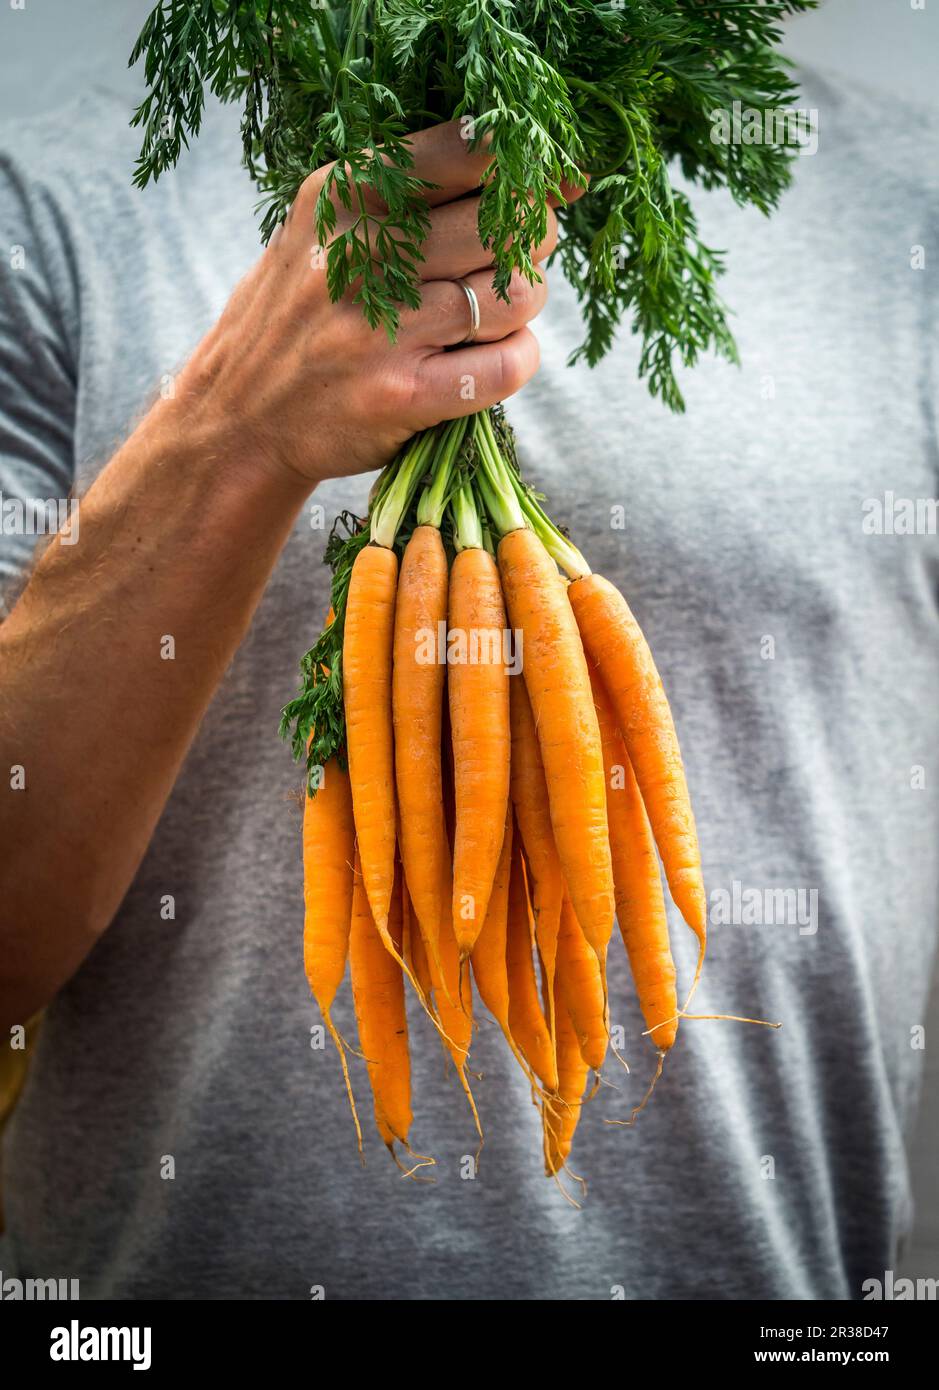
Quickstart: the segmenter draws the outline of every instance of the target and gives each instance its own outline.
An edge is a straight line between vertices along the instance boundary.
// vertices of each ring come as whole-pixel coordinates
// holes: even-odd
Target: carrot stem
[[[458,552],[470,549],[483,549],[483,534],[472,486],[468,481],[464,481],[456,490],[451,502],[451,510],[454,526],[454,545]]]
[[[464,440],[469,422],[467,416],[448,423],[440,436],[434,460],[431,480],[422,494],[417,507],[416,516],[417,525],[428,525],[440,530],[446,507],[452,496],[455,464]]]
[[[495,548],[490,527],[480,500],[477,503],[480,514],[483,546],[489,554],[495,557]]]
[[[526,488],[518,474],[511,470],[508,475],[515,491],[526,520],[554,560],[569,578],[573,580],[591,574],[590,567],[582,554],[546,514],[530,491]]]
[[[521,508],[511,479],[510,472],[497,442],[488,411],[476,415],[474,439],[477,449],[479,464],[476,476],[479,489],[496,532],[501,536],[526,527],[527,521]]]
[[[477,415],[475,437],[479,458],[479,468],[476,479],[487,510],[499,534],[530,526],[560,568],[573,580],[590,574],[590,568],[582,554],[550,519],[524,484],[516,468],[507,460],[500,444],[489,411]]]
[[[403,453],[395,475],[372,514],[370,536],[373,543],[387,549],[392,547],[416,488],[426,470],[438,437],[437,430],[430,430],[415,436]]]

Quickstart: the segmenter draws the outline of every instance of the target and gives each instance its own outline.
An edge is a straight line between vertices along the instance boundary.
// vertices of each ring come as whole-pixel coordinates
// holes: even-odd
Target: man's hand
[[[444,420],[478,411],[519,390],[538,366],[538,345],[527,325],[541,310],[547,294],[545,283],[513,278],[508,305],[492,292],[492,254],[481,245],[477,231],[478,197],[474,196],[490,158],[485,152],[470,152],[455,121],[414,135],[415,175],[437,186],[426,193],[432,207],[430,231],[423,248],[421,308],[403,313],[397,342],[392,345],[383,329],[372,329],[351,297],[334,304],[328,297],[324,259],[315,244],[312,213],[327,171],[321,169],[307,179],[282,229],[235,291],[219,322],[198,348],[180,383],[185,408],[207,414],[210,430],[237,441],[238,454],[252,453],[315,484],[320,480],[382,467],[412,433]],[[471,313],[459,277],[473,288],[480,304],[480,325],[475,344],[451,350],[467,338]],[[549,235],[535,257],[542,261],[555,247],[558,223],[549,212]],[[349,227],[352,215],[337,204],[337,234]]]

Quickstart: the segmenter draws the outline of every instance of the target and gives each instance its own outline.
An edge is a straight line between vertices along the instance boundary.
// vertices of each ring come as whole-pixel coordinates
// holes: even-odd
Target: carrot
[[[345,616],[342,671],[348,758],[356,833],[364,886],[374,921],[386,946],[390,946],[387,926],[394,881],[396,822],[391,678],[397,570],[397,558],[391,549],[369,543],[359,552],[351,572]]]
[[[348,775],[333,758],[322,771],[315,797],[305,795],[302,840],[304,879],[304,922],[303,949],[305,973],[328,1030],[338,1050],[360,1151],[362,1147],[362,1137],[342,1038],[333,1024],[330,1011],[345,972],[351,925],[353,888],[354,828]]]
[[[558,1083],[557,1068],[553,1045],[540,1002],[534,968],[531,914],[521,854],[517,844],[512,855],[509,890],[506,953],[506,963],[509,997],[509,1030],[528,1063],[548,1091],[555,1091]]]
[[[469,1104],[480,1140],[483,1136],[478,1112],[469,1082],[467,1066],[472,1033],[473,998],[470,975],[460,957],[450,913],[448,909],[440,921],[438,937],[440,964],[428,954],[428,964],[434,987],[434,996],[444,1044],[455,1066],[461,1086]],[[451,843],[455,832],[455,812],[453,782],[452,749],[449,737],[449,720],[444,710],[444,749],[442,757],[444,792],[445,826]]]
[[[553,1109],[545,1108],[544,1114],[546,1171],[548,1176],[558,1176],[570,1155],[574,1133],[581,1114],[589,1068],[582,1054],[577,1034],[568,1009],[559,993],[555,1003],[555,1015],[557,1022],[558,1097],[562,1103]]]
[[[501,850],[509,791],[510,734],[508,677],[502,649],[506,621],[498,570],[492,557],[484,548],[461,548],[452,565],[449,595],[449,631],[463,647],[453,647],[448,683],[454,769],[456,817],[452,896],[453,928],[462,958],[471,952],[485,918]]]
[[[595,666],[590,673],[601,736],[607,782],[607,802],[617,915],[645,1023],[656,1045],[664,1052],[671,1048],[676,1038],[678,1009],[676,974],[669,943],[668,922],[657,855],[649,821],[621,733],[618,728],[609,699]]]
[[[350,960],[353,998],[361,1050],[365,1057],[374,1099],[376,1121],[385,1143],[393,1155],[393,1141],[398,1140],[406,1149],[412,1117],[410,1093],[410,1066],[403,976],[376,929],[365,890],[359,857],[356,851],[350,941]],[[388,929],[400,948],[400,893],[388,904],[392,911]]]
[[[426,1000],[431,998],[433,986],[422,934],[410,899],[404,874],[402,872],[401,885],[403,929],[402,953]]]
[[[311,990],[325,1015],[330,1009],[345,972],[352,908],[352,866],[354,851],[354,829],[348,776],[334,759],[321,772],[316,795],[304,797],[303,836],[304,896],[304,964]]]
[[[445,1045],[456,1069],[460,1083],[468,1102],[480,1140],[484,1138],[479,1115],[469,1082],[467,1065],[472,1032],[472,988],[469,971],[465,967],[458,948],[451,921],[447,915],[440,923],[439,940],[440,967],[429,955],[427,960],[434,986],[434,997]]]
[[[473,973],[481,999],[512,1044],[509,1023],[508,978],[506,964],[506,952],[508,901],[513,842],[513,824],[511,816],[507,815],[505,823],[502,848],[484,923],[474,946],[471,958]]]
[[[586,651],[597,666],[616,715],[649,818],[673,900],[699,941],[699,957],[695,980],[699,977],[706,945],[707,908],[695,822],[673,719],[650,649],[625,599],[610,582],[592,573],[571,583],[568,593]]]
[[[581,929],[569,897],[565,895],[562,906],[557,959],[557,981],[560,995],[571,1016],[584,1060],[594,1071],[599,1071],[605,1059],[609,1037],[606,1019],[605,996],[600,966]]]
[[[439,946],[440,950],[440,965],[439,970],[431,956],[427,958],[433,983],[435,1000],[447,1048],[462,1079],[468,1057],[472,1031],[472,994],[468,972],[462,969],[459,951],[448,919],[444,919],[440,926]]]
[[[564,882],[551,824],[547,789],[536,730],[524,681],[513,677],[510,683],[511,747],[510,792],[532,882],[536,940],[541,960],[544,979],[545,1010],[551,1035],[554,1040],[554,982],[559,924]]]
[[[404,874],[401,874],[401,915],[404,921],[403,948],[401,952],[425,999],[431,999],[433,992],[433,982],[424,942],[411,899],[404,881]]]
[[[613,881],[607,828],[602,752],[584,652],[557,567],[532,529],[511,530],[499,543],[498,556],[511,626],[522,634],[524,676],[537,731],[548,792],[551,822],[564,876],[582,927],[593,949],[602,957],[611,935],[614,911]]]
[[[352,569],[346,605],[343,656],[343,684],[349,768],[357,842],[364,885],[373,919],[385,946],[409,978],[432,1022],[437,1023],[414,975],[395,946],[388,925],[395,880],[396,811],[392,701],[392,673],[397,561],[394,551],[382,544],[370,543],[359,552]]]
[[[537,1087],[535,1075],[511,1033],[509,982],[507,966],[507,935],[510,881],[514,835],[513,821],[510,813],[506,819],[503,845],[484,924],[475,944],[471,957],[473,972],[481,999],[501,1028],[509,1047],[531,1084]]]
[[[420,646],[428,633],[435,644],[447,622],[448,562],[438,527],[422,524],[414,529],[402,559],[394,624],[392,702],[395,749],[394,758],[399,810],[399,838],[405,878],[424,941],[436,958],[439,924],[450,908],[451,858],[445,827],[441,775],[441,721],[446,666],[442,661],[430,660]]]

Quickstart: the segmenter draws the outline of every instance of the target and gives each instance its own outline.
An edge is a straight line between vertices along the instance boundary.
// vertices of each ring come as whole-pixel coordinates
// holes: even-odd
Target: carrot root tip
[[[605,1119],[605,1123],[612,1125],[630,1127],[636,1124],[638,1116],[646,1107],[652,1096],[663,1071],[665,1059],[667,1055],[666,1051],[659,1049],[656,1069],[652,1079],[639,1105],[634,1108],[628,1120],[615,1120]]]
[[[339,1055],[345,1087],[349,1102],[356,1134],[358,1153],[363,1166],[365,1162],[363,1138],[351,1081],[346,1054],[347,1045],[338,1030],[333,1023],[329,1011],[324,1009],[323,1015],[327,1028],[336,1046]]]

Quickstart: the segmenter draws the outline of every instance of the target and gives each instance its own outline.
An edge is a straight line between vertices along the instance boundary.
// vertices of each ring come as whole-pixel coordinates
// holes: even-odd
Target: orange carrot
[[[471,958],[473,973],[481,999],[510,1041],[508,983],[506,956],[508,901],[513,842],[513,824],[511,816],[507,815],[504,829],[503,844],[484,923],[474,946]]]
[[[439,970],[431,957],[427,958],[434,988],[434,997],[447,1048],[462,1079],[468,1057],[472,1031],[472,996],[469,972],[462,968],[455,937],[448,919],[444,919],[440,926],[439,946],[441,963]]]
[[[377,1123],[392,1154],[393,1146],[388,1140],[388,1132],[407,1148],[412,1117],[410,1099],[410,1066],[403,976],[391,954],[387,951],[374,922],[364,887],[364,877],[356,852],[350,943],[350,959],[353,997],[361,1049],[365,1057],[373,1094]],[[389,930],[400,950],[400,894],[394,894],[390,904]]]
[[[357,842],[364,885],[372,915],[385,947],[408,976],[427,1012],[434,1018],[417,981],[393,943],[388,924],[395,879],[396,812],[392,702],[392,672],[397,560],[392,549],[371,542],[359,552],[353,565],[346,606],[343,654],[343,685],[349,768]]]
[[[699,942],[698,976],[706,944],[707,908],[695,822],[673,719],[650,649],[624,598],[614,586],[598,575],[588,575],[571,583],[568,593],[587,653],[597,666],[616,715],[651,824],[672,897]]]
[[[605,997],[600,966],[581,929],[569,898],[565,895],[562,907],[560,930],[558,939],[557,980],[560,995],[570,1013],[584,1060],[592,1069],[599,1071],[605,1059],[609,1037],[605,1013]]]
[[[509,1030],[528,1063],[548,1091],[555,1092],[558,1082],[556,1061],[551,1038],[540,1003],[534,969],[532,923],[523,863],[520,851],[516,843],[512,858],[509,889],[506,958],[509,998]]]
[[[552,1040],[554,1036],[553,1005],[557,942],[564,882],[551,824],[547,789],[536,730],[524,681],[513,677],[510,682],[511,748],[510,788],[512,801],[531,877],[536,939],[544,977],[545,1010]]]
[[[362,1137],[349,1075],[343,1042],[331,1018],[331,1008],[345,972],[351,925],[353,886],[354,828],[348,775],[334,758],[322,771],[315,797],[305,795],[303,823],[304,911],[303,955],[307,978],[328,1030],[338,1050],[360,1150]]]
[[[524,676],[537,731],[548,791],[551,821],[564,876],[585,934],[600,958],[604,953],[612,931],[614,900],[600,740],[583,649],[556,565],[532,530],[525,528],[505,534],[499,545],[498,556],[511,626],[522,634]]]
[[[388,922],[394,879],[396,824],[391,680],[397,567],[394,551],[371,543],[360,550],[352,569],[345,616],[342,670],[348,757],[355,823],[363,880],[373,918],[385,944],[389,947]]]
[[[507,965],[507,941],[509,892],[514,834],[513,820],[510,813],[506,819],[503,845],[484,924],[475,944],[471,957],[474,977],[482,1000],[500,1026],[510,1049],[532,1085],[537,1085],[534,1073],[511,1033],[509,980]]]
[[[441,776],[441,723],[446,665],[434,658],[438,634],[446,628],[448,592],[447,560],[440,532],[434,525],[416,526],[405,549],[398,585],[394,627],[394,651],[392,697],[395,748],[394,757],[398,798],[400,847],[407,885],[424,941],[436,958],[439,923],[450,909],[451,887],[450,849],[445,830]],[[429,634],[434,650],[427,651]]]
[[[426,1000],[431,998],[433,986],[426,954],[424,940],[409,895],[403,872],[401,878],[403,933],[402,953]]]
[[[470,973],[461,961],[449,908],[440,921],[438,937],[440,965],[428,953],[428,965],[433,982],[435,1003],[445,1046],[453,1062],[472,1113],[478,1134],[482,1140],[482,1130],[478,1112],[469,1082],[467,1065],[472,1033],[473,1000]],[[442,759],[445,823],[451,845],[455,831],[455,812],[453,782],[452,749],[449,737],[449,720],[445,707]]]
[[[434,986],[434,998],[445,1045],[455,1066],[461,1086],[469,1104],[480,1140],[483,1136],[479,1116],[468,1078],[467,1065],[472,1032],[472,988],[469,970],[462,961],[449,915],[440,922],[439,939],[440,968],[428,954],[427,961]]]
[[[509,791],[510,734],[508,677],[503,654],[503,638],[506,622],[498,571],[492,556],[484,549],[470,548],[459,551],[452,566],[449,595],[450,663],[448,685],[454,768],[456,815],[452,894],[453,928],[462,957],[469,954],[483,924],[500,855]]]
[[[354,829],[348,776],[334,759],[321,772],[315,797],[305,796],[303,824],[304,900],[304,964],[311,990],[324,1014],[329,1012],[345,972],[352,908],[352,867],[354,851]]]
[[[591,670],[591,679],[602,742],[607,783],[607,802],[617,915],[644,1019],[656,1046],[665,1052],[673,1045],[677,1031],[678,1006],[675,969],[670,948],[667,916],[658,860],[649,821],[621,733],[618,728],[609,698],[595,667]]]
[[[546,1172],[548,1176],[557,1176],[565,1166],[571,1151],[574,1133],[581,1114],[589,1068],[582,1054],[577,1034],[568,1009],[559,993],[555,1003],[555,1014],[557,1022],[558,1096],[561,1104],[544,1110]]]

